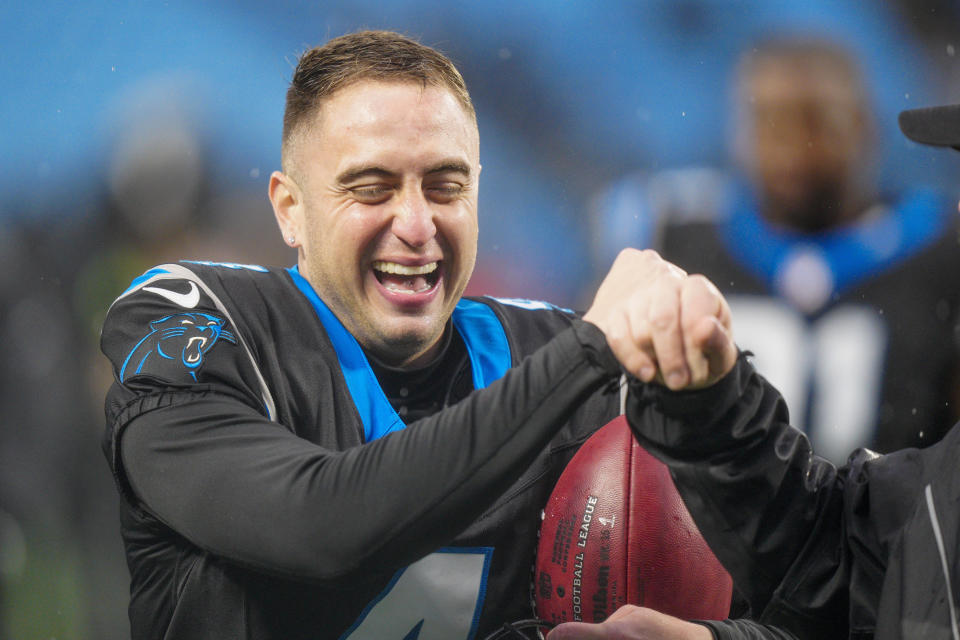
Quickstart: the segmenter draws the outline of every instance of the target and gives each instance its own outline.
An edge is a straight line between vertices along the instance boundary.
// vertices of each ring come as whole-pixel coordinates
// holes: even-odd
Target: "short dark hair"
[[[309,50],[300,57],[286,97],[282,139],[284,157],[287,153],[288,143],[301,124],[315,114],[323,102],[340,89],[361,80],[406,81],[448,89],[457,99],[468,114],[475,119],[475,112],[463,78],[450,59],[436,49],[424,45],[404,35],[390,31],[361,31],[334,38],[323,45]]]

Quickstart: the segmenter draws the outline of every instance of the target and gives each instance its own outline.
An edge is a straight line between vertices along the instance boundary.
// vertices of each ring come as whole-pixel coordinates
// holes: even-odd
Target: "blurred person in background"
[[[926,189],[888,195],[878,192],[874,176],[875,142],[870,101],[857,62],[838,44],[818,39],[770,38],[742,56],[734,82],[736,123],[733,144],[740,176],[702,169],[629,176],[598,196],[593,220],[600,266],[622,245],[651,246],[689,272],[707,274],[731,301],[740,346],[755,352],[758,370],[783,392],[795,424],[808,432],[818,452],[838,463],[855,446],[869,446],[881,452],[934,443],[958,414],[958,329],[960,260],[957,244],[957,214],[947,199]]]
[[[743,365],[711,388],[685,395],[687,412],[657,425],[630,423],[641,444],[669,466],[675,483],[703,535],[746,596],[759,623],[737,629],[727,621],[693,624],[645,608],[625,605],[601,624],[565,623],[547,635],[548,640],[779,640],[789,637],[895,640],[958,640],[960,631],[960,422],[939,441],[924,449],[907,448],[884,456],[864,448],[855,449],[840,469],[816,455],[804,434],[790,426],[783,400],[774,388],[748,365]],[[960,150],[960,104],[903,111],[898,118],[902,132],[914,142]]]

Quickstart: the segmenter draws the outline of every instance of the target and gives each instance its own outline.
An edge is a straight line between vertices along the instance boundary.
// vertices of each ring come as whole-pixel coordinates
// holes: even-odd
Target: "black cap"
[[[901,131],[910,139],[918,143],[937,146],[949,146],[960,151],[960,104],[914,109],[901,112],[898,119]]]

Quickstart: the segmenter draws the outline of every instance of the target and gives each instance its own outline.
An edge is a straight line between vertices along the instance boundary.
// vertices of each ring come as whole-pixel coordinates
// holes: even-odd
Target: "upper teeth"
[[[397,263],[384,261],[374,261],[372,267],[378,271],[400,275],[421,275],[430,273],[437,269],[439,263],[433,262],[418,266],[401,265]]]

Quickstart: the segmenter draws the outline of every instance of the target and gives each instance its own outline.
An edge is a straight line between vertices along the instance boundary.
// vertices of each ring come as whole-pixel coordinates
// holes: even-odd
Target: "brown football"
[[[570,621],[600,622],[625,603],[645,606],[684,619],[725,619],[728,615],[732,594],[732,580],[709,549],[678,494],[666,466],[646,452],[635,440],[623,415],[598,430],[582,446],[564,470],[547,503],[540,532],[533,587],[537,616],[553,624]]]

